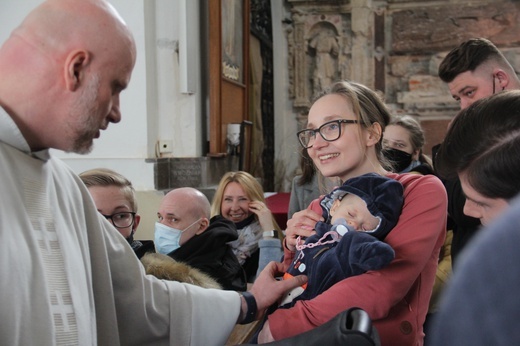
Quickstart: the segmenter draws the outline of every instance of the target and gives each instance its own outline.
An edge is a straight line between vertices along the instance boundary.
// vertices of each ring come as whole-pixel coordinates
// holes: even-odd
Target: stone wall
[[[430,155],[432,146],[442,141],[449,121],[458,111],[458,105],[451,97],[446,86],[437,76],[438,65],[447,52],[470,37],[486,37],[497,45],[516,69],[520,72],[520,1],[455,1],[421,1],[399,0],[379,1],[363,0],[325,0],[319,1],[285,0],[291,16],[286,28],[289,51],[289,88],[296,120],[302,127],[305,123],[310,99],[317,86],[322,87],[322,83],[331,79],[351,79],[381,91],[385,95],[385,100],[395,114],[415,114],[425,130],[427,142],[425,152]],[[312,42],[320,33],[333,43],[323,44],[321,53]],[[325,59],[328,63],[320,67]]]

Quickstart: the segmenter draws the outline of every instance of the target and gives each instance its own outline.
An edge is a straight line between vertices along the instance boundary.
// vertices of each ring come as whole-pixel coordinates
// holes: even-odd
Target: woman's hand
[[[286,245],[289,250],[294,251],[296,250],[296,240],[298,236],[308,237],[315,233],[314,229],[317,222],[320,221],[324,221],[321,215],[309,209],[307,209],[294,213],[292,218],[287,222],[287,228],[285,232]]]
[[[272,213],[265,203],[258,201],[254,201],[249,203],[249,210],[257,215],[259,223],[264,231],[269,231],[277,229],[274,225]]]

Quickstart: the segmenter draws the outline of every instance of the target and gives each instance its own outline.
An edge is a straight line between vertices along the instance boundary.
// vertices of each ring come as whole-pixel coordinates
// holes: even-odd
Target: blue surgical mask
[[[157,252],[166,255],[176,250],[180,247],[180,240],[182,233],[191,227],[201,219],[201,217],[183,230],[178,229],[170,227],[158,222],[155,223],[154,240],[155,247]]]

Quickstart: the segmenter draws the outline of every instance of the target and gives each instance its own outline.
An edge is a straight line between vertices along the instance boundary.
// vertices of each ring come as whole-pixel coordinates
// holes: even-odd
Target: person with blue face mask
[[[166,255],[180,248],[180,239],[183,232],[184,232],[201,220],[201,218],[199,218],[183,230],[176,229],[168,226],[160,222],[156,222],[155,229],[155,235],[157,251],[158,252]]]
[[[154,241],[157,252],[170,257],[202,271],[217,280],[224,289],[242,291],[246,289],[246,283],[245,274],[231,248],[227,243],[239,238],[234,223],[220,216],[216,216],[210,219],[210,204],[206,196],[196,189],[186,187],[172,190],[162,200],[157,214],[158,220],[155,225]]]

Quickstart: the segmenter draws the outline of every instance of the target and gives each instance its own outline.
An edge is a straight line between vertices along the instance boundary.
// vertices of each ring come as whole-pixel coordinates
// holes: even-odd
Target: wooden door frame
[[[228,123],[240,123],[245,120],[249,120],[249,102],[248,98],[249,80],[249,13],[250,9],[249,0],[212,0],[207,2],[209,15],[209,128],[209,155],[221,155],[226,152],[226,135],[225,130]],[[223,40],[222,33],[223,23],[231,19],[222,18],[222,7],[224,1],[236,1],[243,4],[243,17],[242,26],[237,29],[242,31],[242,81],[236,81],[225,77],[223,71],[223,61],[222,57],[223,47]],[[240,114],[232,114],[226,113],[226,109],[234,105],[229,101],[232,94],[238,92],[242,93],[237,101],[243,110]],[[246,156],[246,163],[249,159],[249,154],[245,152]]]

